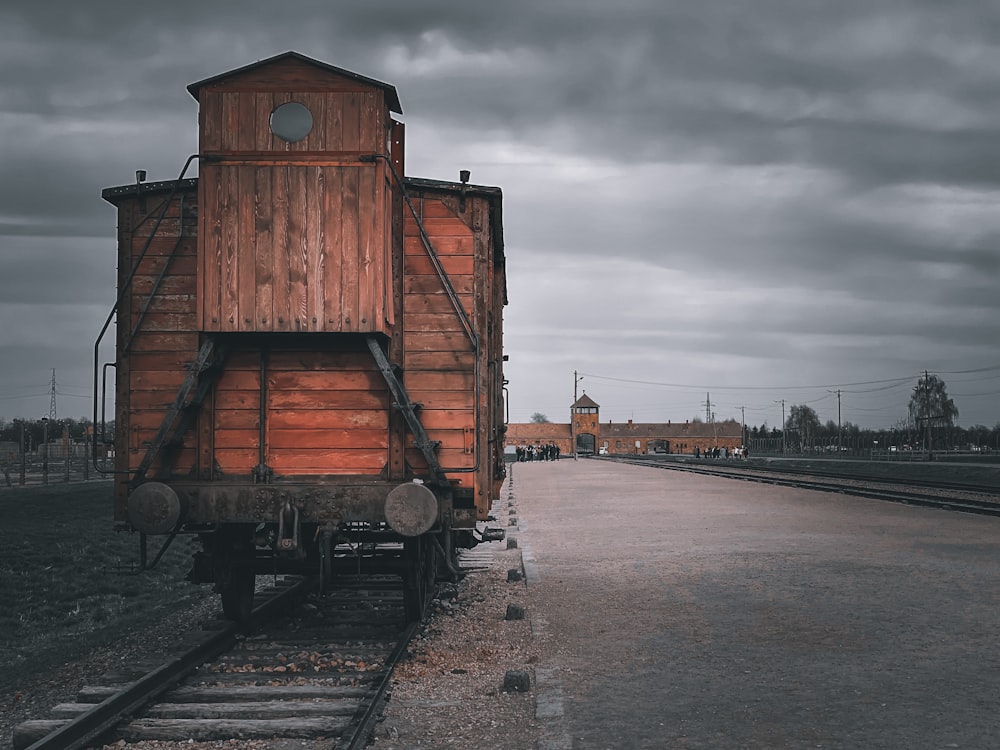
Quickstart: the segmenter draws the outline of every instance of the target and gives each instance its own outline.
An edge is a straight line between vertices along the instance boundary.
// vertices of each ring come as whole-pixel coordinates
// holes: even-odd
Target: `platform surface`
[[[514,464],[512,477],[517,526],[509,534],[519,537],[528,573],[529,614],[543,648],[535,669],[543,750],[561,748],[985,748],[1000,747],[1000,520],[850,497],[590,460]]]

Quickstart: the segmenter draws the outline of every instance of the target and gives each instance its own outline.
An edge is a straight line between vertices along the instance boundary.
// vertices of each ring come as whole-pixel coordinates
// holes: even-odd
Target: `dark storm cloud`
[[[1000,69],[993,45],[997,23],[983,23],[984,14],[968,7],[887,3],[752,3],[655,4],[639,14],[628,14],[627,8],[583,6],[572,13],[529,13],[530,28],[517,24],[515,11],[474,27],[461,26],[463,18],[439,20],[438,36],[410,42],[409,51],[415,58],[443,39],[470,53],[491,50],[511,56],[513,65],[495,72],[452,70],[447,87],[438,86],[436,77],[422,87],[419,75],[407,82],[421,109],[473,125],[558,132],[580,150],[590,148],[619,160],[710,159],[733,164],[801,163],[822,166],[864,186],[907,181],[995,183],[1000,160],[982,158],[998,149],[991,129],[1000,114],[1000,103],[991,79]],[[476,100],[475,108],[455,104]]]
[[[758,0],[456,3],[452,2],[176,2],[141,6],[109,0],[80,3],[18,2],[0,9],[0,299],[45,322],[46,334],[66,328],[66,315],[49,317],[48,300],[93,316],[95,332],[106,313],[85,313],[96,300],[113,301],[115,217],[99,195],[103,187],[130,183],[140,167],[153,179],[172,179],[196,147],[196,106],[185,85],[290,50],[393,84],[402,100],[414,175],[448,179],[471,161],[475,178],[504,187],[511,297],[508,334],[513,388],[546,380],[517,363],[538,361],[545,372],[583,368],[583,352],[601,350],[613,362],[723,375],[736,359],[768,371],[767,358],[790,365],[808,356],[825,379],[848,381],[857,369],[950,362],[960,352],[981,365],[996,364],[1000,222],[992,208],[1000,191],[1000,13],[993,2]],[[51,368],[52,351],[39,357],[39,370]]]
[[[178,75],[189,82],[212,72],[205,66],[212,58],[230,64],[283,51],[261,43],[269,27],[282,28],[309,18],[304,45],[318,44],[351,58],[367,50],[401,49],[413,59],[434,55],[444,43],[467,55],[496,54],[510,63],[486,68],[456,64],[422,77],[418,64],[392,82],[404,89],[404,108],[463,126],[530,130],[536,138],[552,134],[620,160],[676,159],[692,155],[738,164],[789,162],[821,165],[864,183],[936,179],[982,182],[996,180],[999,160],[982,159],[982,154],[996,148],[989,127],[1000,107],[979,58],[988,54],[995,27],[967,4],[944,11],[935,4],[862,3],[728,2],[701,3],[545,4],[505,3],[502,9],[476,4],[432,3],[381,3],[335,10],[321,3],[251,4],[252,12],[233,14],[226,6],[183,2],[149,8],[137,17],[121,11],[121,3],[90,3],[55,13],[39,8],[20,18],[28,33],[55,35],[66,47],[63,54],[37,61],[35,72],[51,80],[90,82],[89,89],[107,88],[153,110],[176,101]],[[967,113],[942,131],[934,105]],[[129,70],[142,71],[142,86],[130,86]],[[184,18],[198,19],[182,30],[170,31]],[[921,99],[924,90],[936,92],[934,101]],[[171,55],[201,48],[197,56]],[[981,50],[963,58],[962,49]],[[380,68],[380,54],[369,58]]]

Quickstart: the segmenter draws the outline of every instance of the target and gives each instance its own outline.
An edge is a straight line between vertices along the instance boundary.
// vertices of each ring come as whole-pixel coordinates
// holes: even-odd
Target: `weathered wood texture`
[[[503,294],[497,294],[491,203],[482,197],[468,197],[463,208],[453,190],[427,190],[416,195],[417,214],[445,273],[446,281],[438,275],[421,238],[416,219],[407,215],[404,248],[405,317],[404,322],[405,384],[412,400],[422,404],[420,415],[430,438],[440,442],[439,459],[454,483],[473,490],[479,517],[485,519],[490,501],[499,490],[495,435],[502,427],[502,375],[499,368]],[[448,281],[478,338],[478,349],[465,329],[445,286]],[[426,464],[416,450],[408,450],[407,460],[420,470]]]
[[[118,237],[118,286],[122,294],[118,312],[116,376],[116,465],[135,471],[160,427],[167,408],[187,374],[185,365],[194,359],[198,350],[197,303],[197,205],[194,187],[178,190],[167,205],[168,192],[141,192],[116,201],[119,208]],[[153,475],[165,476],[186,466],[189,472],[194,466],[194,449],[192,445],[173,457],[170,468],[157,461],[150,470]],[[115,476],[115,519],[125,520],[129,474],[122,473]]]
[[[355,348],[335,349],[327,338],[323,350],[302,349],[244,350],[229,355],[224,373],[216,384],[212,416],[215,465],[228,477],[246,477],[262,461],[277,475],[379,475],[386,463],[389,436],[388,417],[390,406],[388,390],[370,355]],[[261,372],[265,379],[263,394],[265,424],[263,454],[261,450]]]
[[[503,474],[502,312],[506,297],[500,230],[499,191],[470,191],[463,201],[458,185],[409,180],[409,194],[444,272],[441,277],[384,162],[360,163],[359,154],[386,151],[402,174],[403,126],[390,120],[383,90],[294,67],[210,84],[200,91],[203,151],[220,158],[202,164],[201,176],[176,194],[150,242],[155,217],[169,190],[163,185],[134,193],[117,189],[112,200],[119,209],[119,288],[136,268],[119,310],[118,342],[116,519],[123,520],[130,476],[140,465],[206,336],[226,351],[220,373],[201,378],[210,387],[178,444],[161,449],[146,475],[150,480],[249,481],[262,465],[279,478],[363,475],[401,481],[429,471],[364,341],[364,335],[380,334],[393,364],[400,365],[403,383],[452,483],[475,496],[476,517],[485,519]],[[275,105],[291,99],[308,103],[314,114],[314,131],[297,144],[270,136],[266,120]],[[449,286],[475,333],[470,336],[448,293]]]
[[[270,69],[222,81],[201,91],[201,154],[213,157],[201,163],[200,320],[203,331],[239,331],[388,332],[396,317],[391,288],[392,199],[388,168],[383,160],[363,164],[358,157],[388,151],[392,122],[383,90],[294,61],[286,61]],[[281,105],[293,101],[308,107],[313,119],[312,130],[300,141],[288,142],[271,133],[270,114]]]

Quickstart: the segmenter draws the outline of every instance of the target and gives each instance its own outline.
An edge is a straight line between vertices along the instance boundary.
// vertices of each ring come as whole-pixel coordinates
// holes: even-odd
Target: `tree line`
[[[814,409],[804,404],[792,405],[782,429],[765,424],[747,428],[747,438],[752,446],[756,441],[758,448],[774,450],[779,448],[774,441],[780,441],[780,449],[786,452],[812,452],[844,449],[880,452],[964,450],[975,451],[1000,451],[1000,422],[991,428],[979,424],[966,428],[955,425],[959,412],[953,400],[948,395],[945,382],[937,376],[926,373],[918,381],[910,398],[907,415],[890,428],[877,430],[860,427],[849,422],[838,423],[832,420],[822,423]]]
[[[0,419],[0,443],[20,444],[23,428],[23,449],[30,453],[36,451],[38,446],[43,444],[46,438],[51,442],[62,441],[64,433],[68,433],[68,440],[73,443],[81,443],[88,442],[94,438],[93,421],[86,418],[74,419],[70,417],[54,420],[39,419],[31,420],[8,420]],[[113,423],[109,423],[105,428],[106,432],[105,438],[109,441],[114,437]],[[102,439],[99,433],[96,438]],[[100,433],[100,424],[97,432]]]

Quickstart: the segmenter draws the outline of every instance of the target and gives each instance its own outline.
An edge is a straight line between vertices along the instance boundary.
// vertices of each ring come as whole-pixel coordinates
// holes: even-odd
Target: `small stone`
[[[507,540],[507,549],[515,549],[518,547],[518,543],[517,538],[509,537]]]
[[[516,604],[508,604],[507,611],[506,610],[505,620],[509,621],[516,620],[521,620],[525,619],[525,610],[523,606]]]
[[[458,596],[458,587],[452,583],[444,583],[439,586],[438,595],[439,599],[448,601],[456,599]]]
[[[503,689],[504,692],[530,692],[530,674],[525,670],[508,670],[505,674],[504,678]]]
[[[518,569],[509,569],[507,574],[507,578],[508,582],[517,582],[522,580],[523,576],[522,572]]]

